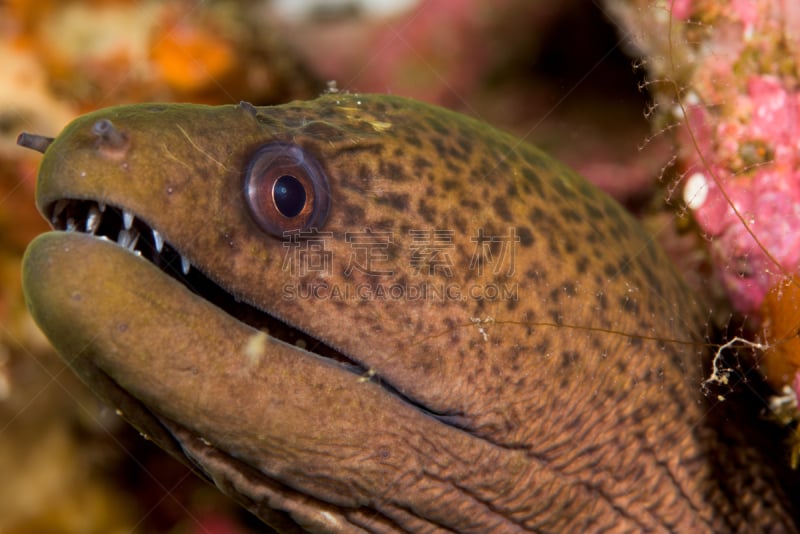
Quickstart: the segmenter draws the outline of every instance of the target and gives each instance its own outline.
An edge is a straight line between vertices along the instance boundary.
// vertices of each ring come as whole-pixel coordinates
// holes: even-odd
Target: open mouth
[[[229,315],[250,326],[284,342],[337,362],[348,370],[358,374],[366,374],[367,370],[335,349],[247,303],[237,300],[228,292],[190,264],[189,260],[172,245],[164,240],[161,234],[132,213],[120,208],[91,200],[61,199],[46,207],[47,217],[56,230],[88,234],[107,241],[112,242],[149,262],[199,296],[213,304]]]
[[[448,425],[465,428],[460,415],[434,412],[418,401],[407,396],[373,370],[365,367],[329,345],[255,307],[237,299],[191,264],[176,247],[166,241],[160,233],[132,213],[118,207],[91,200],[60,199],[47,206],[46,215],[56,230],[88,234],[113,243],[146,260],[194,293],[239,321],[274,338],[336,363],[341,368],[378,384],[390,394]]]

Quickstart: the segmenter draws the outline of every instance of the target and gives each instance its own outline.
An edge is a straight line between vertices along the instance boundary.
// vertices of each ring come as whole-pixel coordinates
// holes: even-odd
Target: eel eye
[[[245,180],[245,191],[246,201],[251,214],[262,230],[277,237],[283,237],[285,232],[304,230],[320,227],[325,221],[330,207],[330,196],[328,180],[319,163],[301,147],[292,144],[275,142],[265,145],[256,152],[249,166]]]

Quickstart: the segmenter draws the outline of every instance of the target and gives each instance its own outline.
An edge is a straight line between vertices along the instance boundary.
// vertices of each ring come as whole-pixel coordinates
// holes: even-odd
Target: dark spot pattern
[[[639,306],[637,301],[632,298],[626,296],[620,299],[620,307],[627,313],[634,315],[639,315]]]
[[[499,196],[494,198],[492,204],[495,211],[504,221],[508,222],[512,222],[513,220],[512,216],[505,198]]]
[[[432,167],[431,162],[427,159],[423,157],[419,156],[414,159],[413,165],[414,171],[417,177],[422,175],[425,171],[427,169]]]
[[[520,244],[524,247],[529,247],[533,245],[535,240],[532,231],[527,227],[516,227],[516,232],[520,239]]]
[[[586,274],[590,261],[588,257],[584,255],[580,255],[576,258],[576,262],[575,264],[577,273],[580,275]]]
[[[580,355],[577,351],[571,350],[569,351],[563,351],[561,354],[561,364],[562,368],[570,367],[574,365],[580,360]]]
[[[425,222],[430,223],[434,223],[436,219],[436,212],[435,208],[431,205],[427,203],[426,199],[422,198],[424,199],[420,199],[417,205],[417,211]]]
[[[535,189],[537,195],[541,198],[545,198],[544,188],[541,180],[538,174],[534,170],[527,166],[522,166],[522,172],[527,184],[531,184]]]
[[[390,180],[396,182],[400,182],[405,181],[409,179],[409,177],[402,166],[396,163],[388,162],[382,165],[382,170],[381,174]]]
[[[453,163],[451,162],[445,145],[445,141],[438,138],[431,139],[431,143],[436,152],[439,159],[445,162],[445,165],[448,165],[451,170],[455,168]]]
[[[390,232],[396,239],[383,265],[394,273],[382,281],[365,280],[370,288],[385,284],[442,281],[460,288],[515,286],[519,299],[496,299],[481,293],[455,301],[403,300],[339,305],[340,325],[347,319],[359,335],[342,327],[328,334],[332,344],[362,358],[381,374],[381,366],[391,369],[392,386],[424,406],[429,394],[437,407],[459,415],[473,436],[499,446],[527,447],[545,456],[547,449],[569,451],[552,443],[537,444],[544,436],[526,422],[537,416],[548,417],[559,433],[572,428],[571,439],[582,446],[587,464],[614,455],[607,447],[613,440],[630,447],[635,472],[643,472],[643,458],[663,453],[647,441],[657,435],[651,415],[665,409],[679,419],[700,378],[686,363],[689,350],[670,341],[694,339],[693,330],[673,323],[695,326],[691,298],[678,278],[662,265],[668,261],[621,208],[571,171],[538,150],[468,118],[422,104],[389,97],[358,97],[339,95],[315,109],[298,105],[281,109],[290,116],[271,123],[289,125],[286,135],[319,154],[331,179],[333,204],[329,224],[335,256],[349,258],[354,251],[341,242],[340,233],[368,228]],[[653,369],[664,368],[657,395],[675,395],[666,402],[637,405],[645,383],[658,379]],[[412,246],[424,265],[436,258],[448,261],[449,273],[411,266]],[[670,479],[671,463],[660,456],[650,480]],[[602,424],[592,422],[593,412],[614,405],[605,398],[614,398],[620,409],[602,413]],[[607,480],[593,478],[586,468],[587,483],[596,497]],[[495,241],[485,247],[473,239],[480,228]],[[510,228],[516,232],[513,247],[503,240]],[[428,232],[451,232],[436,243]],[[370,323],[382,325],[381,334],[370,335]],[[353,321],[348,310],[358,308],[365,312]],[[458,367],[458,380],[441,375]],[[656,337],[667,345],[666,351],[656,351]],[[474,323],[490,316],[497,324]],[[487,408],[483,399],[491,399],[496,410]],[[640,441],[653,449],[637,449]],[[326,303],[316,303],[323,314]],[[412,231],[421,232],[412,243]],[[649,502],[647,511],[659,507]],[[323,122],[339,129],[332,132]]]
[[[404,193],[387,193],[376,198],[376,202],[390,206],[399,211],[405,211],[409,205],[409,195]]]

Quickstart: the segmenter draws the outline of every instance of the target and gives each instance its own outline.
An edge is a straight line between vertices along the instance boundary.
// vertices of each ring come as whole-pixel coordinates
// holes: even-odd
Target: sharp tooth
[[[138,231],[134,230],[132,232],[132,236],[131,241],[127,248],[132,251],[134,251],[140,235]]]
[[[181,263],[182,271],[184,275],[188,275],[190,268],[191,265],[189,261],[185,256],[181,255]]]
[[[74,219],[75,218],[70,217],[67,219],[66,226],[66,230],[67,232],[76,231],[77,229],[77,225]]]
[[[98,206],[99,210],[101,213],[105,212],[106,208],[106,204],[103,202],[98,202]]]
[[[161,237],[160,233],[153,229],[152,231],[154,242],[155,248],[158,253],[161,253],[164,245],[164,241],[162,235]]]
[[[123,229],[119,233],[117,240],[117,243],[121,246],[128,249],[130,245],[133,240],[133,236],[131,232]]]
[[[124,227],[126,230],[130,230],[132,226],[134,220],[134,216],[130,213],[123,210],[123,221]]]
[[[86,232],[93,234],[95,234],[97,230],[100,225],[101,219],[101,215],[97,207],[93,205],[89,210],[85,225]]]
[[[139,238],[139,233],[135,230],[121,230],[118,236],[117,242],[119,245],[132,251],[134,250]]]
[[[55,224],[58,218],[68,204],[68,200],[60,200],[55,204],[51,220]]]

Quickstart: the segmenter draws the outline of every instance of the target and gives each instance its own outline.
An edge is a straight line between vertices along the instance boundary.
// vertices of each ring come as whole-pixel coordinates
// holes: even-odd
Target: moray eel
[[[426,104],[390,96],[329,94],[315,100],[272,107],[141,104],[104,109],[77,119],[54,140],[24,133],[18,143],[44,152],[37,188],[37,207],[55,228],[32,242],[24,259],[24,289],[32,315],[67,362],[92,389],[150,438],[281,532],[420,532],[754,531],[794,532],[794,510],[761,449],[752,444],[728,404],[701,392],[709,358],[703,347],[706,315],[658,246],[613,200],[541,151],[473,119]]]

